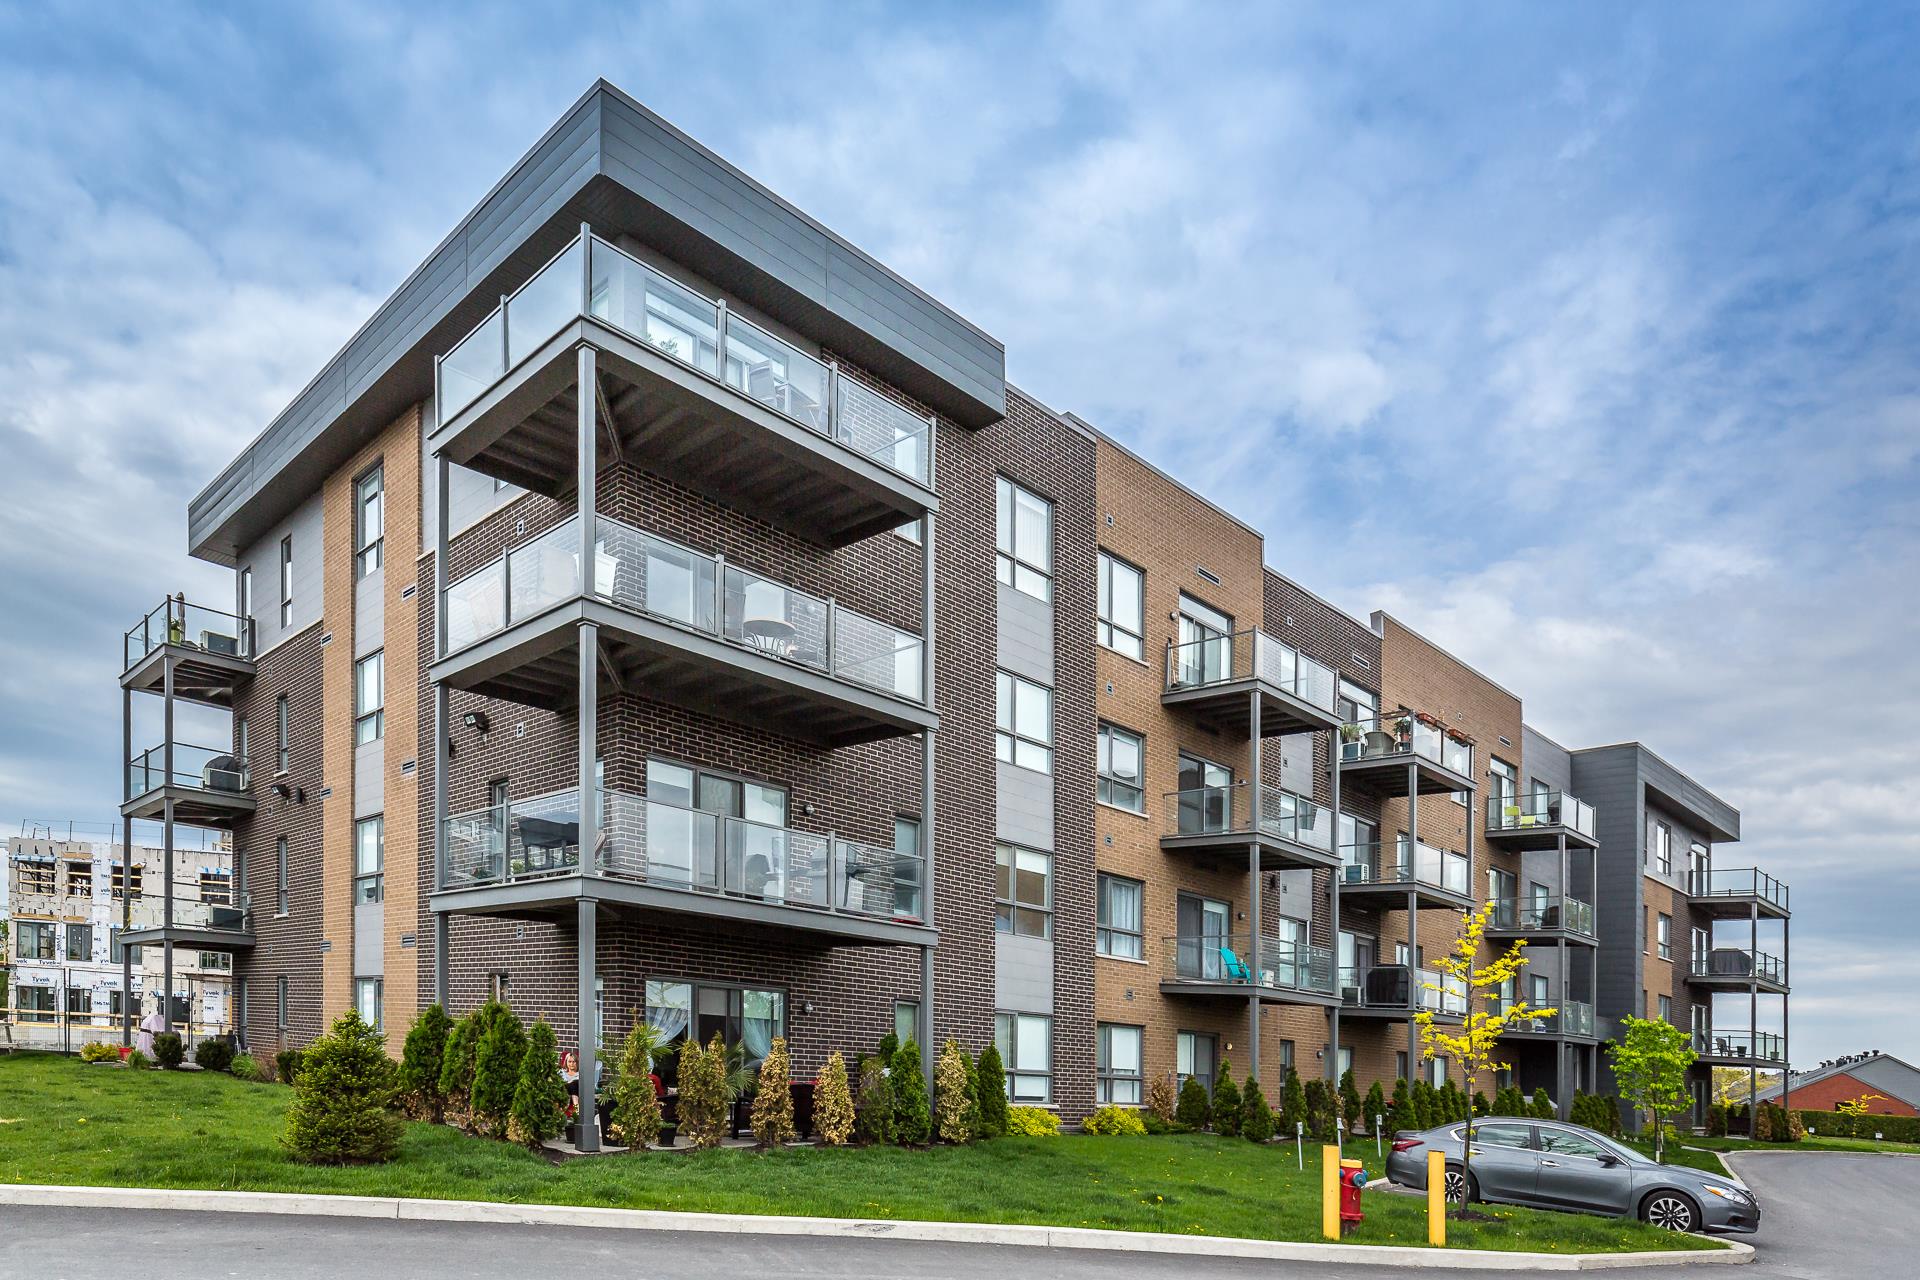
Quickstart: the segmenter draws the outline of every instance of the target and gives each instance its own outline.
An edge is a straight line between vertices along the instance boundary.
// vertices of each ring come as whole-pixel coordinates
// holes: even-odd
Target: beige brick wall
[[[423,422],[418,406],[386,429],[378,443],[384,464],[386,556],[384,614],[386,695],[384,804],[386,832],[383,1001],[389,1052],[398,1058],[413,1011],[420,1006],[418,948],[401,945],[419,929],[419,862],[414,846],[419,820],[421,768],[403,772],[403,766],[415,760],[419,739],[418,603],[420,590],[432,590],[432,581],[420,581],[422,530],[420,459]]]
[[[328,477],[323,486],[323,633],[330,636],[322,652],[322,836],[322,934],[327,950],[321,955],[322,1025],[327,1026],[352,1004],[352,909],[351,898],[354,758],[353,723],[353,643],[351,631],[355,588],[352,481],[361,462],[357,459]]]

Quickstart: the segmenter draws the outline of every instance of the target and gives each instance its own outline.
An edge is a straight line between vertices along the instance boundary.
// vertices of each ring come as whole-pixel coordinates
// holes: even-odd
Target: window
[[[1143,958],[1143,915],[1142,906],[1143,886],[1141,882],[1100,873],[1098,877],[1097,908],[1097,950],[1099,954],[1118,958],[1138,960]]]
[[[1649,816],[1647,830],[1647,846],[1644,860],[1653,867],[1658,874],[1670,876],[1672,868],[1672,831],[1668,824]]]
[[[1707,845],[1697,840],[1690,843],[1688,868],[1691,876],[1696,881],[1703,881],[1710,867],[1710,851]]]
[[[1144,741],[1140,735],[1102,722],[1098,730],[1098,764],[1097,799],[1102,803],[1137,813],[1144,812],[1142,765]]]
[[[384,821],[382,816],[358,820],[355,824],[355,864],[354,901],[358,904],[382,902],[384,895]]]
[[[358,746],[377,741],[384,735],[384,651],[376,651],[355,663],[355,739]]]
[[[656,1071],[669,1089],[678,1086],[677,1049],[688,1037],[706,1044],[717,1034],[725,1044],[742,1046],[746,1069],[755,1070],[770,1048],[774,1038],[787,1035],[785,1019],[786,997],[782,991],[686,981],[649,979],[645,985],[646,1021],[660,1032],[664,1046],[677,1051],[663,1061],[656,1057]]]
[[[1402,1050],[1395,1053],[1395,1075],[1397,1081],[1407,1079],[1408,1073],[1408,1056],[1406,1051]]]
[[[253,610],[253,579],[251,565],[240,570],[238,582],[238,614],[242,620],[251,618]]]
[[[924,880],[924,862],[920,850],[920,823],[916,817],[896,817],[894,825],[894,849],[897,855],[894,876],[894,912],[896,916],[918,920],[922,917],[921,886]]]
[[[276,771],[281,774],[287,773],[290,766],[290,724],[288,695],[282,694],[276,699]]]
[[[355,547],[358,578],[364,578],[382,567],[384,538],[383,503],[383,468],[376,466],[356,483]]]
[[[896,1003],[894,1009],[894,1033],[897,1040],[902,1043],[911,1040],[919,1041],[919,1006],[917,1002],[902,1001]]]
[[[1022,936],[1051,938],[1051,854],[1002,844],[996,846],[996,894],[998,931]]]
[[[290,907],[290,886],[289,847],[287,837],[281,836],[276,839],[276,914],[280,916],[288,915]]]
[[[996,569],[998,581],[1043,601],[1051,600],[1051,504],[1001,477],[996,481],[997,494]]]
[[[58,894],[58,882],[56,865],[50,860],[44,861],[22,859],[16,863],[17,871],[17,884],[20,892],[52,896]]]
[[[1336,1079],[1344,1077],[1346,1073],[1352,1069],[1354,1052],[1351,1046],[1342,1046],[1336,1055],[1337,1059]]]
[[[1694,927],[1691,931],[1691,955],[1694,972],[1704,972],[1707,967],[1709,953],[1711,949],[1710,932],[1706,928]]]
[[[288,1012],[289,998],[289,978],[283,974],[277,978],[276,1001],[276,1028],[284,1034],[289,1024]]]
[[[1448,1064],[1446,1058],[1434,1058],[1429,1060],[1429,1084],[1436,1088],[1444,1087],[1447,1079]]]
[[[1529,986],[1529,1002],[1535,1009],[1552,1008],[1550,980],[1547,975],[1531,974],[1528,976]]]
[[[1659,1021],[1672,1023],[1672,996],[1662,994],[1657,999],[1657,1009]]]
[[[1052,690],[1001,670],[997,674],[996,726],[996,756],[998,760],[1042,773],[1052,772]]]
[[[91,863],[83,862],[69,862],[65,864],[67,881],[67,891],[70,896],[85,898],[91,898],[93,891],[93,869]]]
[[[1144,659],[1144,574],[1137,568],[1101,550],[1098,561],[1098,643],[1134,659]]]
[[[1574,1156],[1595,1160],[1610,1158],[1596,1143],[1586,1137],[1566,1131],[1543,1127],[1540,1130],[1540,1145],[1542,1150],[1557,1156]]]
[[[68,924],[67,929],[65,960],[72,962],[90,962],[93,957],[93,933],[91,924]]]
[[[109,1000],[108,1013],[115,1019],[123,1018],[128,1011],[126,998],[121,990],[112,990],[108,992]]]
[[[507,971],[494,971],[489,974],[489,996],[492,1000],[505,1003],[509,1001],[511,990],[510,976]]]
[[[647,763],[647,854],[650,878],[708,889],[721,888],[761,893],[777,900],[784,894],[785,859],[770,845],[762,847],[772,834],[748,837],[749,830],[786,827],[788,803],[783,789],[723,774],[705,772],[676,761],[651,757]],[[848,891],[865,901],[866,886],[850,885]],[[757,824],[755,829],[716,820],[735,819]],[[739,885],[729,878],[723,885],[720,876],[739,877]],[[731,850],[721,858],[721,842]]]
[[[1658,958],[1666,960],[1672,959],[1672,918],[1664,913],[1658,915],[1656,931]]]
[[[895,535],[915,545],[921,545],[923,541],[921,521],[917,520],[912,520],[894,528]]]
[[[1143,1027],[1101,1023],[1098,1028],[1097,1053],[1096,1102],[1102,1105],[1138,1106],[1143,1100],[1142,1049]]]
[[[213,905],[231,905],[233,901],[233,877],[231,872],[222,870],[202,870],[198,877],[198,888],[201,901]]]
[[[1006,1066],[1008,1098],[1017,1105],[1045,1105],[1051,1103],[1051,1044],[1052,1018],[1042,1015],[1005,1012],[995,1014],[996,1045]]]
[[[1279,1057],[1282,1082],[1284,1083],[1285,1071],[1295,1069],[1296,1059],[1296,1048],[1295,1041],[1288,1039],[1284,1039],[1279,1042]]]
[[[1504,1123],[1476,1124],[1472,1130],[1476,1146],[1528,1149],[1532,1148],[1532,1127],[1527,1125]]]
[[[26,921],[16,921],[17,936],[15,950],[16,958],[21,961],[53,961],[56,957],[56,931],[58,926],[49,922]]]
[[[1176,1073],[1182,1085],[1189,1078],[1198,1079],[1210,1093],[1213,1087],[1217,1060],[1217,1040],[1213,1034],[1179,1031],[1176,1040]]]
[[[293,540],[290,534],[281,539],[280,550],[280,623],[282,627],[290,626],[292,621],[294,565],[293,558]]]
[[[360,978],[355,981],[355,1007],[362,1020],[377,1031],[383,1029],[382,1014],[383,981],[378,978]]]
[[[1232,673],[1232,618],[1183,593],[1179,597],[1174,679],[1178,687],[1205,686],[1228,678]]]
[[[1494,812],[1505,816],[1510,814],[1517,819],[1517,793],[1518,774],[1515,766],[1497,757],[1491,757],[1489,767],[1490,791]]]
[[[1176,830],[1183,835],[1222,832],[1232,828],[1232,774],[1228,768],[1182,751],[1177,759]]]
[[[17,987],[16,1010],[16,1020],[23,1023],[50,1022],[56,1021],[54,992],[50,987],[22,986]]]

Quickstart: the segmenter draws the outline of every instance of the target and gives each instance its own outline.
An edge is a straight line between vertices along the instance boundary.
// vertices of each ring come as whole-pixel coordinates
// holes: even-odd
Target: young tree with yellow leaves
[[[1422,1047],[1422,1060],[1444,1059],[1453,1062],[1463,1077],[1465,1094],[1471,1099],[1481,1080],[1510,1066],[1495,1059],[1501,1035],[1514,1023],[1555,1016],[1554,1008],[1534,1008],[1521,999],[1506,1001],[1498,997],[1509,981],[1518,989],[1518,976],[1527,964],[1524,941],[1516,941],[1506,953],[1481,965],[1480,952],[1485,930],[1496,904],[1490,901],[1477,911],[1463,914],[1462,932],[1447,954],[1435,961],[1441,974],[1465,989],[1465,1018],[1456,1034],[1440,1027],[1432,1010],[1422,1010],[1414,1015]],[[1447,1199],[1459,1201],[1464,1216],[1472,1184],[1470,1167],[1475,1119],[1470,1106],[1459,1185],[1446,1187]],[[1443,987],[1427,984],[1427,989],[1439,992]]]

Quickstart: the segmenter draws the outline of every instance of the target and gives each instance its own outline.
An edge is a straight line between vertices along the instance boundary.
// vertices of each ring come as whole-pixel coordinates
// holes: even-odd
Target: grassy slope
[[[290,1163],[277,1146],[290,1091],[205,1073],[139,1073],[42,1055],[0,1058],[0,1182],[300,1191],[724,1212],[1030,1223],[1299,1240],[1319,1238],[1317,1158],[1296,1170],[1292,1150],[1197,1136],[1148,1139],[1007,1139],[965,1148],[743,1151],[580,1160],[558,1168],[519,1148],[463,1136],[444,1126],[408,1125],[400,1159],[380,1168],[317,1168]],[[1629,1222],[1501,1208],[1495,1224],[1452,1224],[1449,1240],[1458,1246],[1569,1252],[1714,1247]],[[1425,1241],[1423,1200],[1377,1193],[1366,1197],[1367,1220],[1353,1242],[1419,1244]]]

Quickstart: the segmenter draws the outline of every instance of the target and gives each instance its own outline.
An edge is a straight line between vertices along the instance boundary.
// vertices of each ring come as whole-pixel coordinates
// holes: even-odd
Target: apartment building
[[[382,1027],[396,1054],[414,1011],[436,999],[458,1013],[498,993],[592,1059],[642,1017],[673,1038],[719,1034],[755,1056],[784,1034],[801,1073],[891,1032],[1002,1050],[1011,1097],[1076,1118],[1100,1103],[1137,1104],[1152,1076],[1256,1075],[1277,1096],[1284,1070],[1388,1079],[1409,1069],[1411,1016],[1426,1004],[1458,1017],[1458,992],[1429,993],[1421,975],[1482,889],[1502,899],[1506,933],[1552,942],[1554,1001],[1594,984],[1592,813],[1563,804],[1569,757],[1546,748],[1529,774],[1519,700],[1386,616],[1352,618],[1267,565],[1263,537],[1087,424],[1008,385],[1000,343],[604,82],[566,114],[189,509],[190,552],[234,571],[232,604],[165,603],[129,633],[123,689],[231,714],[231,741],[208,749],[177,743],[170,710],[160,746],[133,752],[125,814],[232,833],[237,914],[168,924],[150,940],[236,956],[235,1019],[255,1046],[305,1043],[348,1006]],[[1524,1067],[1564,1095],[1594,1072],[1592,1026],[1537,1031]]]

